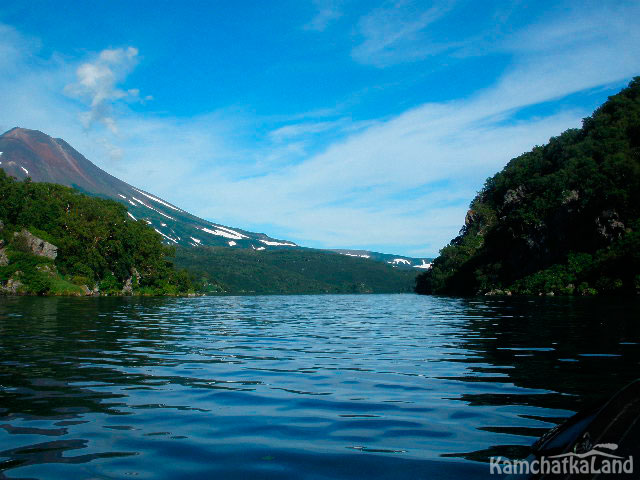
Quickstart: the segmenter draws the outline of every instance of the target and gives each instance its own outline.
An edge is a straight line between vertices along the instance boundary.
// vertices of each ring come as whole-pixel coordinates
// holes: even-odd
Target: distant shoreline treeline
[[[487,180],[483,188],[472,201],[460,234],[441,250],[431,269],[417,277],[416,293],[462,295],[489,294],[555,295],[640,294],[640,77],[636,77],[623,91],[613,96],[584,121],[582,128],[569,130],[509,162],[503,170]]]
[[[411,292],[415,279],[415,269],[405,269],[393,267],[385,262],[343,255],[334,252],[303,248],[272,250],[259,250],[218,247],[200,247],[194,248],[178,247],[176,251],[175,264],[191,273],[203,292],[210,294],[305,294],[328,293],[394,293]]]

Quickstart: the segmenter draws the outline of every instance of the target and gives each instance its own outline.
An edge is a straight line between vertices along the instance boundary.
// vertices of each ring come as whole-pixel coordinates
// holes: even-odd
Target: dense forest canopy
[[[472,201],[460,234],[441,250],[431,269],[417,277],[416,289],[417,293],[470,295],[481,293],[550,294],[627,294],[640,292],[640,77],[636,77],[627,88],[611,98],[584,121],[581,129],[571,129],[509,162],[503,170],[487,180],[483,188]]]
[[[5,283],[10,279],[19,280],[23,287],[16,293],[61,294],[81,292],[80,285],[105,294],[121,293],[128,281],[132,292],[144,294],[175,294],[187,292],[191,287],[188,276],[183,272],[177,272],[168,259],[173,253],[172,249],[163,244],[162,237],[142,221],[135,221],[128,217],[126,208],[117,202],[87,196],[67,187],[46,183],[34,183],[29,180],[17,181],[0,170],[0,220],[4,223],[0,234],[3,255],[8,258],[8,264],[0,267],[0,281]],[[55,259],[34,255],[24,243],[24,230],[56,246],[58,251]]]
[[[191,248],[177,247],[175,261],[177,266],[187,269],[197,279],[197,283],[209,293],[265,294],[342,293],[390,293],[411,292],[415,280],[416,270],[412,268],[407,269],[397,268],[386,263],[343,255],[333,252],[302,248],[283,250],[259,250],[218,247],[205,247]]]

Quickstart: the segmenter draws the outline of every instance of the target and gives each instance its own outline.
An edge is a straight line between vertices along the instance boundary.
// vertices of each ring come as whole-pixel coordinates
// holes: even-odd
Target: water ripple
[[[185,299],[130,299],[0,298],[0,479],[12,478],[240,478],[490,478],[485,463],[489,455],[525,455],[533,439],[589,401],[607,394],[635,377],[640,360],[639,302],[569,299],[500,300],[421,297],[412,295],[326,296],[220,297]]]

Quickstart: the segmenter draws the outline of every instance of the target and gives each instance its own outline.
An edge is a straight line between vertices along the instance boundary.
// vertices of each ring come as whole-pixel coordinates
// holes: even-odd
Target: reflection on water
[[[177,299],[134,299],[0,298],[0,478],[250,478],[490,478],[485,461],[489,455],[524,456],[535,438],[580,407],[605,397],[636,377],[640,358],[640,302],[594,299],[459,299],[396,295],[370,296],[292,296]]]

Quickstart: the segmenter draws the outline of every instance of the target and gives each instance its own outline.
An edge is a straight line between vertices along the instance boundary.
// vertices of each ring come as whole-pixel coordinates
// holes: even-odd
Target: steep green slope
[[[431,269],[417,277],[416,292],[428,294],[473,294],[499,291],[523,294],[627,294],[640,292],[640,76],[624,90],[612,97],[583,122],[583,128],[569,130],[539,147],[512,160],[501,172],[488,179],[484,187],[472,202],[460,234],[441,250]]]
[[[222,247],[180,248],[176,250],[176,265],[187,270],[198,278],[205,286],[205,290],[214,293],[258,293],[281,294],[306,293],[384,293],[407,292],[412,290],[416,274],[415,270],[404,270],[395,268],[389,265],[361,258],[351,257],[330,252],[311,249],[275,250],[230,249]]]
[[[126,208],[117,202],[86,196],[70,188],[54,184],[17,181],[0,171],[0,219],[2,223],[0,234],[0,291],[6,293],[29,294],[87,294],[91,293],[115,294],[134,293],[155,295],[184,293],[190,289],[190,281],[185,273],[176,272],[167,258],[174,251],[162,243],[162,237],[141,221],[133,221],[127,215]],[[35,244],[39,244],[49,256],[38,253]]]

